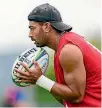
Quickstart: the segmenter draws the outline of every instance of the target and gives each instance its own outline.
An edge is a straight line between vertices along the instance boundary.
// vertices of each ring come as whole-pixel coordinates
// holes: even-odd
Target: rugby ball
[[[45,74],[46,71],[49,63],[49,56],[45,49],[38,47],[34,47],[25,51],[19,56],[17,58],[14,63],[12,68],[12,72],[11,76],[14,83],[18,86],[25,87],[30,85],[32,84],[28,83],[16,82],[15,80],[19,78],[14,75],[16,73],[15,69],[21,70],[26,72],[25,68],[21,65],[20,66],[20,62],[22,62],[26,64],[29,68],[32,68],[34,66],[33,61],[33,60],[37,61],[37,62],[39,65],[41,69],[43,74]],[[18,72],[17,74],[19,74]]]

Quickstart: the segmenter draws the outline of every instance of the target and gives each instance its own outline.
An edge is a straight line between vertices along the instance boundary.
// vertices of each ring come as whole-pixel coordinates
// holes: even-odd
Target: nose
[[[29,32],[29,37],[31,38],[33,36],[31,32]]]
[[[29,33],[29,38],[33,41],[35,41],[34,37],[30,31]]]

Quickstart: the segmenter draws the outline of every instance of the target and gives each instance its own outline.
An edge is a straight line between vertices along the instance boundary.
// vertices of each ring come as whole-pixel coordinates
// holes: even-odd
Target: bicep
[[[60,57],[60,62],[63,69],[64,74],[64,78],[66,83],[70,88],[72,91],[78,93],[76,94],[80,94],[80,97],[83,98],[85,91],[86,77],[86,73],[83,61],[83,57],[81,52],[79,48],[76,46],[72,47],[74,46],[66,46],[64,51],[64,48],[62,51],[64,52],[60,53],[62,54]],[[65,50],[69,48],[69,51]],[[63,56],[63,60],[62,58]]]
[[[73,71],[69,73],[66,69],[64,72],[64,78],[67,85],[75,92],[79,94],[80,94],[81,98],[83,98],[85,92],[86,78],[86,74],[85,69],[82,63],[80,63],[78,67],[73,70]]]

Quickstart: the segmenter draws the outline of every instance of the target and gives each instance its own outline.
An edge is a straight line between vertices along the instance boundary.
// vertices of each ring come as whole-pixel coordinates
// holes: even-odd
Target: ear
[[[51,24],[48,22],[47,22],[43,24],[42,28],[44,32],[48,33],[49,32],[51,28]]]

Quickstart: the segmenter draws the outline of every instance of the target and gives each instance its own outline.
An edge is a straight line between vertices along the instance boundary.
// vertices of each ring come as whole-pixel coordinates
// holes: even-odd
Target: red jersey
[[[86,81],[85,94],[83,99],[82,102],[78,103],[71,103],[66,100],[63,100],[63,102],[64,106],[73,107],[100,107],[101,105],[101,52],[89,43],[88,42],[84,40],[84,38],[72,32],[68,32],[64,33],[61,37],[58,45],[58,49],[57,52],[54,57],[54,68],[55,72],[56,82],[66,85],[64,78],[63,70],[59,62],[59,56],[61,51],[64,46],[65,45],[69,43],[78,46],[81,51],[83,55],[83,59],[86,72]]]

